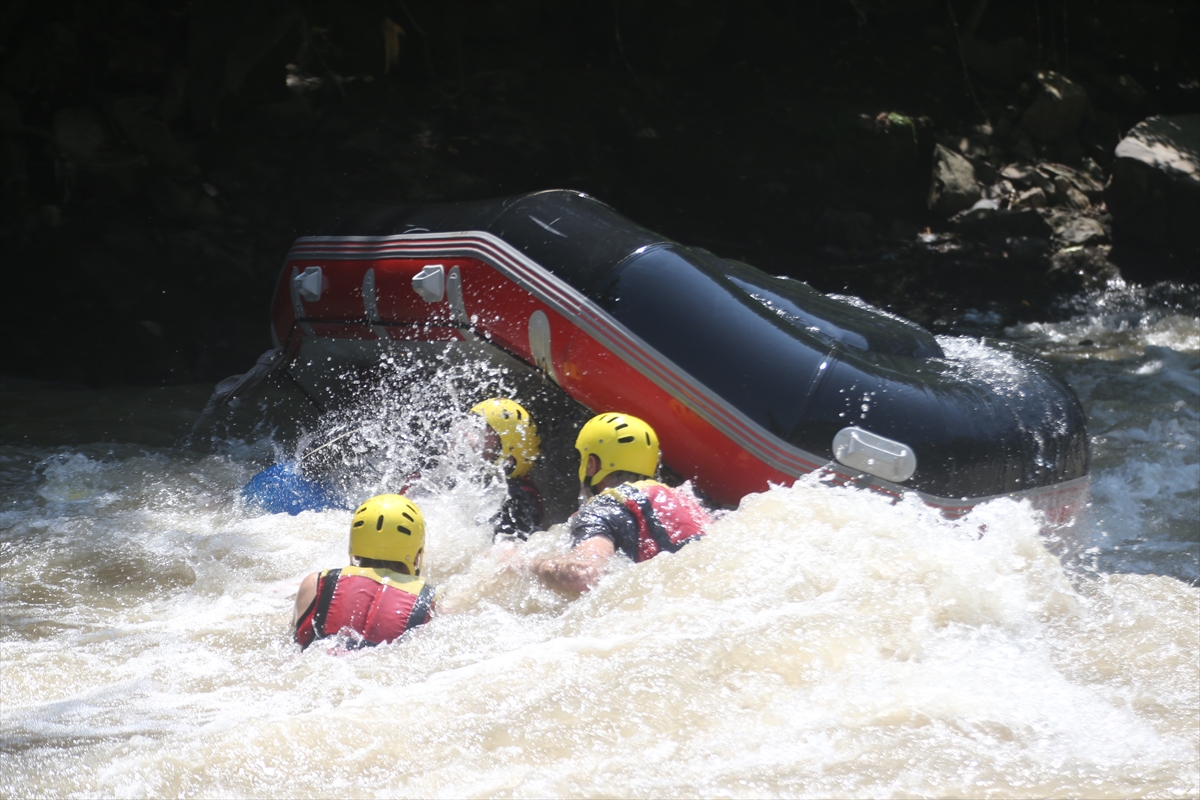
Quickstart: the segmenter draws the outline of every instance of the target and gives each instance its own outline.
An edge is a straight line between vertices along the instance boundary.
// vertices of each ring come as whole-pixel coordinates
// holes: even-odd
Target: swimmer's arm
[[[304,578],[300,585],[297,593],[292,624],[293,630],[315,600],[317,590],[319,573],[314,572]]]
[[[574,591],[581,593],[588,590],[598,582],[605,566],[615,553],[615,547],[611,540],[603,536],[593,536],[576,545],[568,554],[534,561],[531,565],[533,574],[553,589]]]

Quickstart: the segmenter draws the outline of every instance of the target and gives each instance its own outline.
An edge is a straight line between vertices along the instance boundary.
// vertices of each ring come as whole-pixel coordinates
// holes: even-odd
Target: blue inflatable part
[[[296,462],[283,462],[267,468],[253,476],[242,489],[242,498],[249,504],[269,513],[286,513],[293,516],[305,511],[319,511],[343,506],[327,487],[300,474]]]

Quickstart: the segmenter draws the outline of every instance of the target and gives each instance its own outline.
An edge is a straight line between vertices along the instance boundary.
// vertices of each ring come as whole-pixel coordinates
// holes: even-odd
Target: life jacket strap
[[[316,603],[316,607],[313,618],[313,628],[314,636],[318,638],[325,636],[325,624],[327,616],[341,571],[341,568],[329,570],[322,574],[320,587]]]
[[[415,603],[410,613],[406,628],[408,630],[425,623],[429,619],[435,597],[435,590],[430,586],[427,583],[421,590]]]

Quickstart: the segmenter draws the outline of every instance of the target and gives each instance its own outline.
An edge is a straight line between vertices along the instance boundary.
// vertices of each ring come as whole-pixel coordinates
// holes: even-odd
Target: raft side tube
[[[965,507],[984,498],[1086,484],[1088,454],[1086,425],[1079,401],[1049,364],[1014,345],[984,341],[975,347],[983,361],[995,360],[1004,369],[973,371],[960,359],[946,357],[938,340],[913,323],[813,291],[800,282],[768,276],[747,266],[679,245],[623,219],[608,207],[577,192],[552,191],[502,200],[439,206],[408,206],[344,217],[325,235],[298,239],[286,261],[273,307],[276,336],[287,343],[294,368],[319,350],[327,363],[364,360],[403,341],[434,341],[497,347],[547,374],[574,398],[594,410],[618,409],[643,416],[660,431],[666,463],[725,503],[825,465],[848,478],[864,474],[837,462],[833,441],[848,427],[912,448],[917,464],[910,477],[896,484],[865,475],[875,486],[916,490],[939,505]],[[436,266],[457,276],[461,294],[428,301],[411,285],[415,276]],[[318,266],[330,275],[330,295],[315,302],[297,301],[291,294],[293,276]],[[333,375],[310,379],[314,387]]]

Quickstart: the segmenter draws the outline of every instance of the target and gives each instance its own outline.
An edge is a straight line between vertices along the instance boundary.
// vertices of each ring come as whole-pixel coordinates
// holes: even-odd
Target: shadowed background
[[[1200,111],[1193,2],[904,2],[831,0],[817,3],[464,1],[266,2],[63,2],[5,2],[0,20],[0,247],[4,265],[3,374],[90,385],[209,381],[246,369],[268,344],[267,304],[288,244],[347,203],[468,200],[559,187],[582,188],[649,228],[832,292],[850,292],[936,328],[967,309],[987,310],[1000,322],[1053,318],[1061,297],[1115,277],[1194,280],[1195,252],[1113,224],[1103,197],[1118,140],[1145,117]],[[962,200],[943,185],[955,169],[973,172]],[[1006,217],[970,208],[993,198]],[[1194,304],[1194,287],[1167,286]]]

